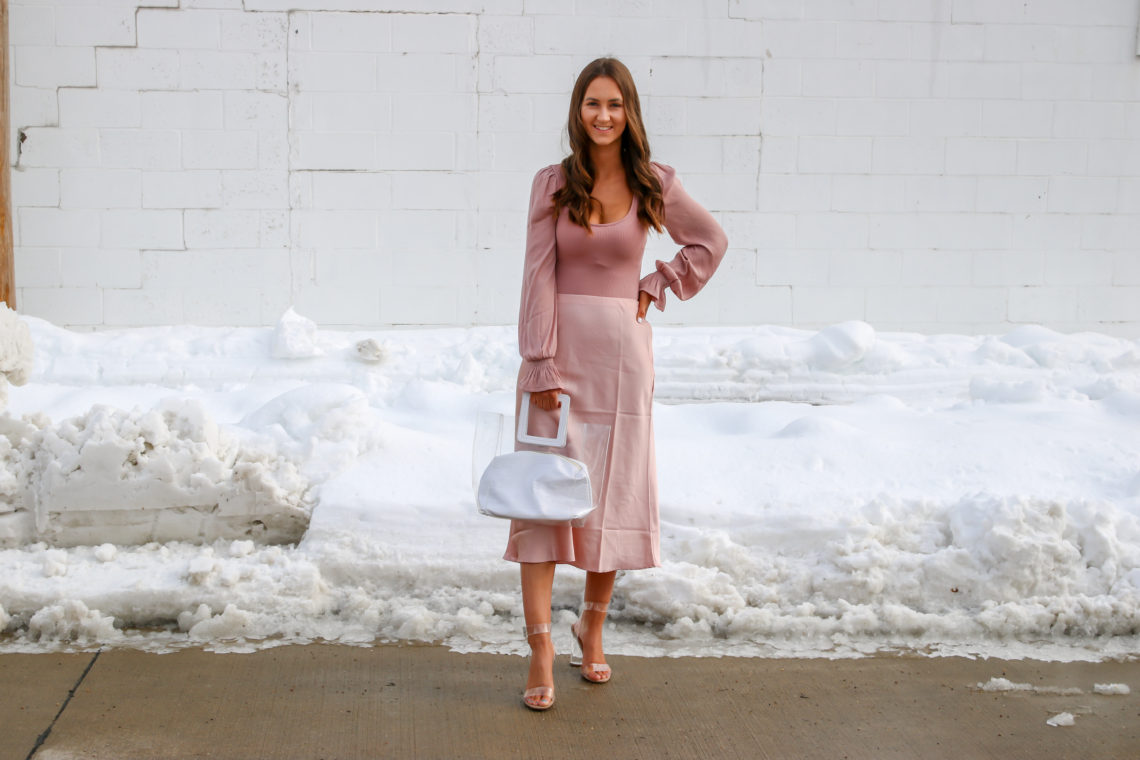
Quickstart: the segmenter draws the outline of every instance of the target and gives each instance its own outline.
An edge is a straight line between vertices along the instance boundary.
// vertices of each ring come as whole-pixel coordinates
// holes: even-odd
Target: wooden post
[[[16,308],[13,246],[10,162],[9,150],[11,138],[10,131],[9,89],[8,10],[8,0],[0,0],[0,299],[12,309]]]

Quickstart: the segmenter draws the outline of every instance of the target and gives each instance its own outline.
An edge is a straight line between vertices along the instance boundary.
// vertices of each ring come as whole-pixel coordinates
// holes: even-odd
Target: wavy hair
[[[644,127],[637,90],[628,68],[616,58],[603,57],[590,62],[579,74],[571,95],[567,130],[572,153],[561,162],[565,179],[565,185],[553,194],[553,212],[556,217],[565,207],[572,222],[590,230],[590,212],[599,202],[591,197],[595,176],[589,150],[592,142],[582,122],[581,108],[589,84],[598,77],[609,77],[615,81],[622,94],[627,125],[621,136],[621,158],[629,188],[637,199],[639,220],[646,227],[662,232],[664,218],[663,192],[660,180],[650,165],[650,150]]]

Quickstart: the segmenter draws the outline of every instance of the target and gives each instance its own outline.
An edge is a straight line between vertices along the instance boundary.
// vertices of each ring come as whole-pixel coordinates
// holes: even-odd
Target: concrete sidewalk
[[[1061,663],[882,656],[859,660],[669,659],[610,657],[616,675],[608,686],[586,684],[561,656],[556,671],[556,706],[546,713],[531,713],[519,703],[526,666],[522,657],[453,653],[436,646],[284,646],[249,654],[212,654],[193,649],[163,656],[124,650],[62,655],[0,655],[0,758],[18,760],[194,758],[256,759],[287,758],[685,758],[891,759],[1054,758],[1061,760],[1135,760],[1140,757],[1140,662]],[[987,693],[976,687],[994,676],[1042,687],[1080,689],[1079,694],[1063,695],[1038,692]],[[1094,695],[1093,684],[1123,682],[1133,687],[1129,696]],[[1077,716],[1073,727],[1048,727],[1046,719],[1063,711]]]

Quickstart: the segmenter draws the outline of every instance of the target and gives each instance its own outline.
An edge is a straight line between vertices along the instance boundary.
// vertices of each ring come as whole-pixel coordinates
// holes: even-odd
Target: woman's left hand
[[[644,291],[639,291],[638,302],[637,321],[640,323],[644,321],[650,304],[654,301],[653,297],[648,293]]]

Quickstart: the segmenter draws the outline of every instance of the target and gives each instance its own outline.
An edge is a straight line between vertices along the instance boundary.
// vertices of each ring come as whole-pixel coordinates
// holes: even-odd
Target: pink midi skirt
[[[518,562],[558,562],[597,572],[659,566],[659,521],[652,413],[654,379],[651,326],[636,320],[638,301],[631,299],[561,293],[557,297],[557,347],[555,363],[571,401],[571,423],[596,423],[611,427],[606,469],[596,508],[581,527],[512,521],[505,559]],[[557,412],[545,412],[531,407],[531,432],[557,428]],[[516,415],[522,397],[516,392]]]

